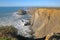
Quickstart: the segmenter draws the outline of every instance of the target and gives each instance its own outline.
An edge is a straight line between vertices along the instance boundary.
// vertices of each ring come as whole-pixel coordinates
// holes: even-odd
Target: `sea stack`
[[[18,15],[25,15],[26,13],[26,11],[21,9],[19,10],[18,11]]]

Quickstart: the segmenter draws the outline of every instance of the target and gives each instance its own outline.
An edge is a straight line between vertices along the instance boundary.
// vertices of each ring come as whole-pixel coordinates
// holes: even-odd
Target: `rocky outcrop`
[[[25,15],[26,13],[26,11],[21,9],[19,10],[18,11],[18,15]]]
[[[33,15],[31,14],[35,13],[35,11],[39,8],[28,8],[27,10],[27,14]]]
[[[25,10],[22,9],[18,10],[18,15],[25,15],[26,14],[31,15],[36,12],[34,11],[39,8],[28,8]]]
[[[33,35],[37,38],[41,38],[46,36],[47,34],[56,33],[60,33],[60,8],[39,8],[35,11],[36,12],[32,14],[31,23],[31,27],[34,33]]]

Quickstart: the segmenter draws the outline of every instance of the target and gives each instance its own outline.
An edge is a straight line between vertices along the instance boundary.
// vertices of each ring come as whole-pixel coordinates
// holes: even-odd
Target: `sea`
[[[28,28],[30,28],[30,25],[27,26],[23,25],[27,22],[29,22],[29,20],[31,17],[32,16],[27,14],[25,15],[20,15],[16,14],[18,13],[18,10],[23,9],[23,10],[27,10],[27,8],[21,7],[0,7],[0,26],[7,26],[11,25],[15,27],[17,30],[18,28],[18,33],[16,34],[21,35],[25,37],[31,37],[30,32],[32,31]]]

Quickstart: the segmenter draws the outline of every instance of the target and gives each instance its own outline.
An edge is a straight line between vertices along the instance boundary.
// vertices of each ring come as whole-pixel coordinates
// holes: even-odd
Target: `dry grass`
[[[14,35],[17,31],[13,26],[0,26],[0,40],[15,40],[17,39],[13,37]]]

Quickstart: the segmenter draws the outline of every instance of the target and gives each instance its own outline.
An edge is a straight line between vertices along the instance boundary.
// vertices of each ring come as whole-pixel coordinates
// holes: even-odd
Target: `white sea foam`
[[[18,15],[18,12],[15,12],[11,15],[17,18],[21,18],[22,16],[23,15]]]
[[[30,15],[17,15],[18,12],[15,12],[13,13],[12,14],[10,17],[6,16],[8,17],[4,17],[0,18],[0,25],[6,26],[7,25],[12,25],[16,28],[18,29],[18,33],[16,34],[24,36],[25,37],[31,37],[30,32],[31,34],[30,25],[26,26],[23,25],[27,22],[28,22],[30,21],[26,19],[30,18]]]
[[[17,21],[14,25],[15,27],[16,28],[18,29],[18,34],[26,37],[31,37],[30,32],[31,34],[31,30],[28,28],[30,28],[30,24],[29,26],[24,26],[25,23],[29,21],[27,20],[23,20],[23,23],[22,20]]]

